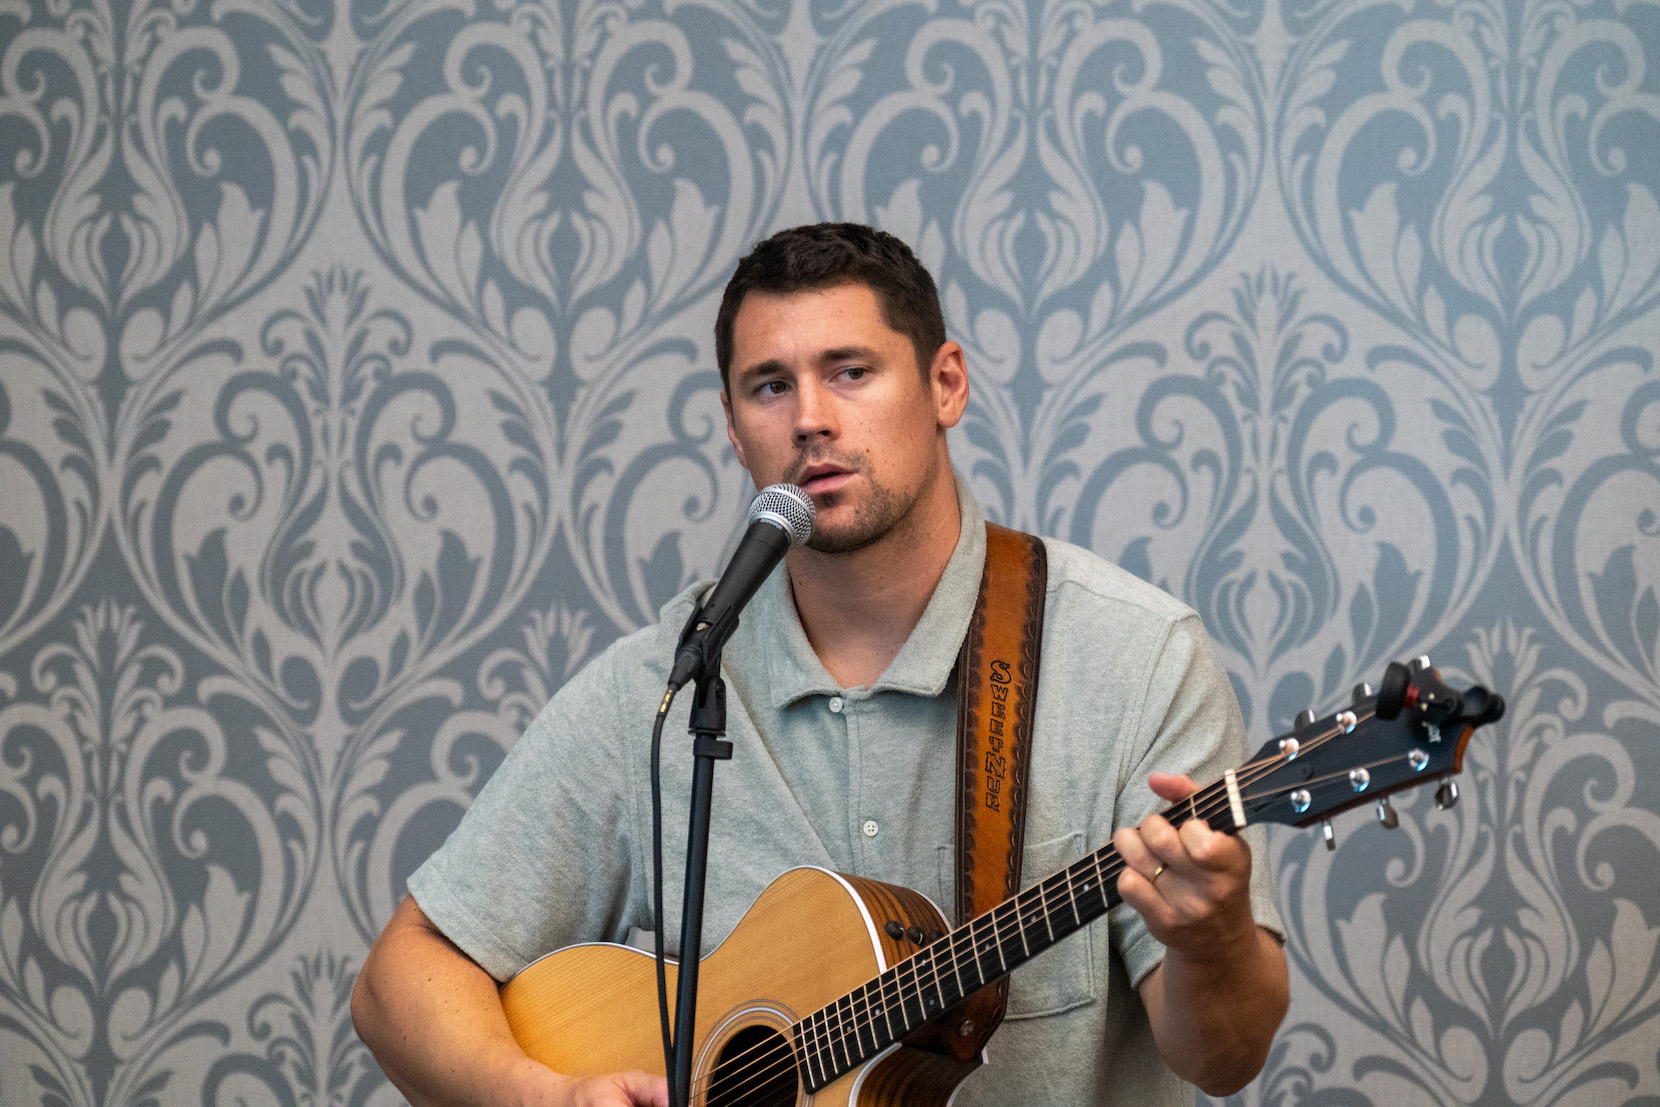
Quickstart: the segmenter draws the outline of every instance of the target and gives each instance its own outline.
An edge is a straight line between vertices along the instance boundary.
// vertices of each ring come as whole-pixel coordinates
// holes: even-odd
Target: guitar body
[[[932,938],[950,929],[930,900],[906,889],[814,868],[797,868],[782,875],[761,894],[726,940],[700,962],[693,1107],[853,1107],[944,1107],[981,1058],[960,1064],[948,1054],[937,1019],[811,1095],[799,1086],[787,1047],[789,1026],[913,954],[920,946],[886,933],[890,920]],[[583,1076],[630,1070],[664,1073],[654,956],[622,945],[587,944],[555,951],[528,966],[501,988],[501,999],[515,1037],[529,1055],[560,1073]],[[674,995],[677,966],[669,962],[668,993]]]

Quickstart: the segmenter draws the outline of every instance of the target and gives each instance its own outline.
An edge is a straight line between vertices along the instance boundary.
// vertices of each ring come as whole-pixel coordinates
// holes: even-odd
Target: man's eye
[[[844,376],[851,380],[858,380],[868,373],[868,368],[863,366],[848,366],[843,368],[842,372]]]
[[[762,383],[758,388],[757,392],[762,395],[779,395],[787,390],[787,385],[782,380],[771,380]]]

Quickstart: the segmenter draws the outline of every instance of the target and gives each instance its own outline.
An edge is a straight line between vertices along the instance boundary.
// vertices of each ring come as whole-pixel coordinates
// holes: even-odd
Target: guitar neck
[[[916,954],[793,1026],[803,1084],[815,1092],[985,986],[995,982],[1120,904],[1116,881],[1125,864],[1111,843],[1040,881],[919,950]],[[1230,775],[1163,813],[1174,826],[1201,816],[1217,831],[1233,833],[1243,824],[1235,790],[1230,794]]]

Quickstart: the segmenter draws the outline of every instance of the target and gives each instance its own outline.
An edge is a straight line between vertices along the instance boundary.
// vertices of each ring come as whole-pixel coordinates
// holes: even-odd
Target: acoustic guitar
[[[956,1062],[946,1044],[962,1027],[952,1014],[962,1001],[1100,917],[1120,902],[1115,881],[1125,864],[1110,843],[953,930],[928,898],[903,888],[814,868],[791,869],[769,885],[722,944],[701,960],[692,1090],[694,1107],[881,1107],[945,1105],[984,1056]],[[1439,777],[1438,805],[1455,803],[1464,750],[1474,730],[1503,716],[1503,699],[1478,685],[1457,693],[1422,658],[1410,667],[1392,662],[1377,693],[1360,685],[1350,707],[1318,720],[1306,711],[1291,733],[1266,743],[1252,759],[1163,813],[1175,825],[1201,817],[1215,830],[1232,833],[1254,821],[1323,826],[1328,847],[1334,848],[1329,816],[1376,799],[1380,820],[1395,825],[1386,795]],[[664,1072],[653,956],[622,945],[595,943],[563,948],[533,962],[502,987],[501,999],[515,1038],[530,1056],[565,1074],[588,1075],[631,1070]]]

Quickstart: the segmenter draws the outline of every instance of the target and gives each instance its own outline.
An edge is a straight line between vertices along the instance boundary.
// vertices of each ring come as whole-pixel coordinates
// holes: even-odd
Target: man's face
[[[960,349],[950,342],[940,350],[925,381],[909,338],[886,325],[875,294],[867,286],[852,284],[790,295],[748,294],[735,317],[728,392],[724,396],[731,442],[759,488],[784,480],[799,485],[813,498],[818,513],[810,546],[823,552],[846,552],[874,543],[905,517],[947,462],[939,431],[956,423],[966,402],[966,377],[955,387],[962,361]]]

